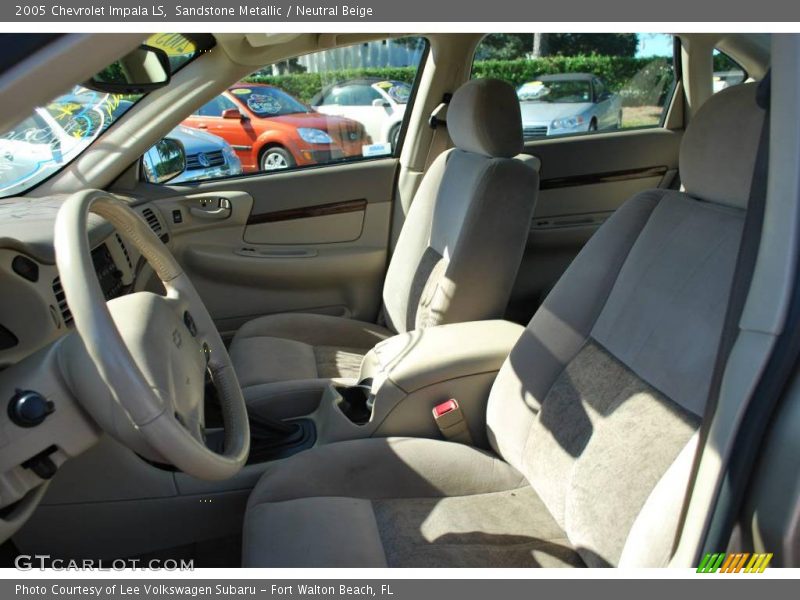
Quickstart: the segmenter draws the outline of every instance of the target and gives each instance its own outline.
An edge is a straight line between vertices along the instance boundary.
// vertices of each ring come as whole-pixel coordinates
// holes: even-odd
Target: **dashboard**
[[[90,393],[95,397],[110,393],[92,367],[78,335],[70,335],[75,328],[56,264],[54,237],[56,217],[65,196],[46,198],[22,198],[0,201],[0,367],[0,470],[0,541],[23,524],[46,490],[41,482],[48,481],[67,460],[84,452],[97,442],[102,431],[74,396],[75,377],[79,377],[82,384],[94,386]],[[131,243],[108,222],[93,213],[88,219],[87,230],[93,266],[105,298],[109,300],[142,290],[157,291],[152,270]],[[119,196],[141,215],[151,228],[165,243],[169,242],[167,227],[157,208],[149,203]]]
[[[14,364],[64,335],[73,329],[73,319],[63,291],[55,262],[53,239],[55,219],[63,197],[35,199],[22,198],[0,201],[0,282],[3,292],[0,296],[0,368]],[[102,289],[107,301],[148,286],[150,270],[135,250],[110,224],[91,214],[87,233],[92,247],[92,260]],[[156,209],[146,203],[137,204],[133,199],[126,198],[163,240],[168,241],[164,222]]]
[[[112,255],[107,243],[103,243],[94,249],[91,254],[93,265],[106,301],[113,299],[122,295],[125,291],[125,286],[123,282],[123,273],[118,266]],[[120,244],[126,254],[128,252],[121,239],[119,239]]]

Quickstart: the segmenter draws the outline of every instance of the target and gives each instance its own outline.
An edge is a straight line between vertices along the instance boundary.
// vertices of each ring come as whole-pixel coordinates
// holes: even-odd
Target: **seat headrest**
[[[757,104],[758,83],[748,83],[727,88],[715,94],[702,105],[687,128],[681,144],[680,159],[680,177],[687,193],[702,200],[746,209],[750,193],[751,183],[765,111]]]
[[[464,151],[476,153],[491,157],[503,157],[510,158],[520,153],[523,147],[522,127],[519,101],[513,87],[504,81],[493,79],[476,79],[465,83],[454,94],[447,110],[447,126],[450,137],[456,147]]]

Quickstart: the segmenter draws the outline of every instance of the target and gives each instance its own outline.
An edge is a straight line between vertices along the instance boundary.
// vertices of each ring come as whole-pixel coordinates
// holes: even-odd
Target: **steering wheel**
[[[249,426],[244,399],[227,351],[207,310],[188,277],[162,242],[143,220],[121,201],[102,191],[90,190],[70,196],[60,208],[55,225],[56,261],[62,286],[78,333],[87,353],[114,399],[124,409],[132,429],[161,457],[186,473],[202,479],[217,480],[232,477],[245,464],[249,451]],[[165,296],[147,292],[139,292],[106,301],[94,268],[87,230],[89,213],[94,213],[106,219],[147,259],[168,292]],[[206,445],[204,437],[204,392],[207,372],[211,374],[220,399],[225,431],[223,452],[217,454]],[[106,406],[105,415],[98,422],[109,421]]]

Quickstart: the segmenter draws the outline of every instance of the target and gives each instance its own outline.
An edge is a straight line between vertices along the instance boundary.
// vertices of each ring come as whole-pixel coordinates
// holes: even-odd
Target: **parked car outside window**
[[[184,171],[168,181],[172,183],[180,183],[203,180],[214,178],[239,175],[243,172],[240,160],[232,148],[224,139],[207,132],[180,125],[174,128],[165,138],[179,141],[184,150],[186,163]],[[155,150],[156,145],[143,155],[143,169],[146,181],[154,181],[153,168],[159,160],[151,154]]]
[[[0,198],[23,193],[31,189],[59,171],[75,159],[136,103],[142,98],[143,94],[111,94],[94,91],[80,85],[76,85],[44,106],[36,107],[29,116],[13,127],[0,133]],[[181,34],[169,33],[158,33],[149,37],[145,43],[167,52],[171,74],[178,72],[208,48]],[[115,61],[109,68],[119,66]]]
[[[240,83],[200,108],[182,123],[188,127],[208,131],[228,142],[240,159],[244,172],[267,171],[326,163],[362,154],[362,147],[372,143],[362,124],[349,119],[321,114],[284,91],[272,86],[262,84]]]
[[[675,69],[676,43],[674,35],[657,33],[495,33],[485,36],[475,51],[472,69],[472,78],[498,78],[506,81],[518,90],[526,143],[547,137],[664,126],[667,111],[676,89],[676,73]]]
[[[425,58],[428,44],[423,37],[404,37],[394,39],[365,42],[287,58],[272,64],[265,64],[185,117],[181,125],[217,136],[230,146],[240,161],[242,172],[246,174],[399,157],[400,135],[421,62]],[[152,154],[163,163],[164,157],[182,153],[172,144],[161,144]],[[168,176],[159,180],[181,183],[182,177],[172,178],[174,165],[170,158],[161,170]]]
[[[343,81],[326,87],[312,99],[311,103],[318,111],[326,114],[347,117],[361,122],[374,142],[391,144],[392,149],[396,148],[403,120],[412,89],[411,85],[402,81],[388,80],[377,78],[366,78]]]
[[[622,111],[621,100],[618,95],[606,91],[605,86],[599,78],[591,74],[581,73],[562,74],[542,76],[533,81],[524,84],[517,90],[522,116],[524,139],[528,140],[550,135],[558,135],[614,129],[619,129],[622,124]]]

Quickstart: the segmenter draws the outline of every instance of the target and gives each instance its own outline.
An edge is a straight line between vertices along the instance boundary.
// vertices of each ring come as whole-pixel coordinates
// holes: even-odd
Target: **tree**
[[[550,34],[549,39],[550,53],[554,55],[572,56],[583,55],[600,55],[626,57],[635,57],[638,45],[638,36],[634,33],[584,33],[568,34]]]
[[[476,55],[476,60],[513,60],[526,57],[531,51],[533,47],[533,34],[508,34],[499,33],[486,36],[477,48]]]
[[[392,41],[394,43],[405,47],[411,50],[418,50],[423,48],[426,43],[424,37],[402,37],[398,38],[394,38]]]
[[[547,56],[549,52],[549,38],[550,34],[546,33],[533,33],[533,39],[532,50],[531,54],[533,58],[537,58]]]
[[[282,75],[292,73],[303,73],[307,71],[306,67],[300,64],[298,57],[294,57],[287,60],[281,61],[272,65],[272,74],[277,75]]]
[[[597,55],[632,57],[636,55],[638,40],[637,34],[623,33],[562,33],[506,34],[499,33],[486,36],[477,49],[476,60],[507,60],[558,55],[562,56]]]

